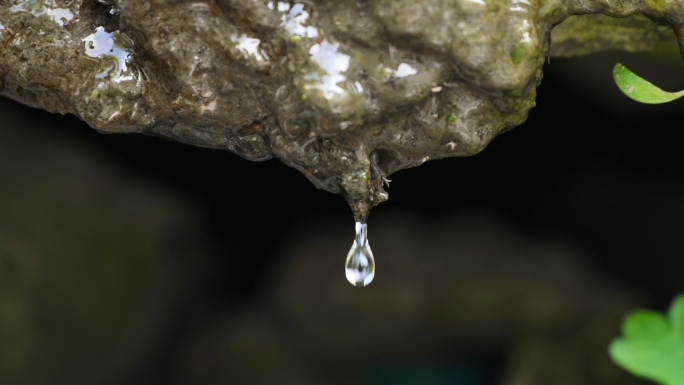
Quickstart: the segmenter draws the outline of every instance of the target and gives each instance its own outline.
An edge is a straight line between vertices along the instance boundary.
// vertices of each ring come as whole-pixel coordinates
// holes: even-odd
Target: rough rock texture
[[[535,90],[542,77],[541,68],[549,52],[551,29],[571,15],[600,13],[616,17],[645,15],[612,28],[601,17],[575,23],[564,30],[552,51],[563,55],[580,54],[607,48],[643,49],[633,40],[655,41],[666,36],[659,24],[668,24],[680,35],[684,21],[684,2],[674,0],[325,0],[290,2],[269,0],[0,0],[0,92],[7,97],[55,112],[76,114],[97,130],[113,133],[135,132],[158,135],[189,144],[230,150],[253,161],[275,157],[302,171],[316,186],[345,196],[361,220],[372,206],[388,198],[382,183],[388,174],[436,158],[473,155],[482,150],[495,136],[523,122],[534,103]]]
[[[638,52],[653,49],[657,43],[674,38],[671,28],[666,25],[655,23],[644,15],[636,15],[626,18],[614,18],[600,14],[591,15],[571,16],[552,30],[552,35],[551,55],[555,57],[564,57],[584,55],[606,50],[622,50],[630,52]]]

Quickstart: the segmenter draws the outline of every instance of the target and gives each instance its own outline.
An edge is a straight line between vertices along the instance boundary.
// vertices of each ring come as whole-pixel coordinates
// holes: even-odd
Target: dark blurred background
[[[612,81],[612,66],[618,61],[669,91],[684,89],[684,65],[673,40],[652,54],[607,53],[580,58],[551,60],[538,91],[537,104],[525,124],[498,138],[477,157],[437,160],[391,176],[390,200],[374,209],[369,221],[369,237],[378,265],[376,281],[364,289],[348,285],[341,268],[353,238],[353,215],[342,198],[314,188],[300,173],[275,160],[255,164],[227,152],[196,148],[142,135],[101,135],[73,116],[52,115],[3,98],[0,103],[0,384],[437,384],[610,384],[639,383],[612,366],[604,352],[609,339],[618,335],[621,316],[635,307],[646,306],[662,310],[681,291],[684,266],[684,128],[681,123],[683,100],[657,106],[639,104],[623,96]]]

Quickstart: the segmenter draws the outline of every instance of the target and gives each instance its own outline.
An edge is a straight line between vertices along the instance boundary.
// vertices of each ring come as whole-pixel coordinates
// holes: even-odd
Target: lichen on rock
[[[684,21],[684,3],[676,0],[352,0],[338,1],[210,0],[0,0],[0,91],[4,96],[54,112],[75,114],[99,131],[114,133],[145,133],[203,147],[226,149],[253,161],[276,157],[303,172],[318,187],[345,196],[359,219],[364,219],[372,207],[388,198],[382,186],[388,174],[438,158],[473,155],[481,151],[494,137],[522,123],[535,102],[535,90],[541,80],[543,64],[550,52],[566,57],[611,48],[643,50],[650,42],[668,38],[666,23],[680,35]],[[619,21],[589,14],[599,14],[626,19]],[[562,28],[552,36],[551,29],[560,24]]]

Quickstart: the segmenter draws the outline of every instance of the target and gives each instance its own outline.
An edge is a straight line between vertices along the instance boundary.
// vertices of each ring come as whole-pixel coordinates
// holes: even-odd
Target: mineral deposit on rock
[[[0,93],[26,104],[59,113],[73,113],[101,132],[151,134],[194,145],[230,150],[250,160],[264,160],[274,156],[303,172],[317,187],[344,195],[360,219],[374,206],[388,197],[382,186],[387,174],[433,159],[477,154],[497,135],[523,122],[534,102],[543,64],[550,52],[565,56],[613,48],[641,51],[654,41],[672,37],[671,27],[679,37],[684,23],[684,3],[680,0],[307,0],[292,1],[256,0],[0,0]],[[557,45],[550,30],[571,16],[558,32]],[[624,19],[616,20],[586,14],[601,14]]]

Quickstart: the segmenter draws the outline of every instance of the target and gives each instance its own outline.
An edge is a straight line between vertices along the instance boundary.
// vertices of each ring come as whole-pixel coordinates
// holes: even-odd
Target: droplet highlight
[[[94,76],[98,79],[103,79],[111,76],[111,80],[117,83],[124,81],[130,81],[135,79],[129,67],[129,62],[132,51],[126,47],[122,40],[121,33],[118,31],[111,33],[105,31],[104,27],[101,26],[96,28],[96,32],[82,39],[85,45],[85,53],[90,57],[104,60],[103,67],[99,73]]]
[[[373,255],[368,242],[367,233],[367,223],[357,222],[355,223],[356,234],[354,242],[348,254],[345,265],[345,273],[348,280],[353,286],[366,286],[371,283],[375,275],[375,263]]]

